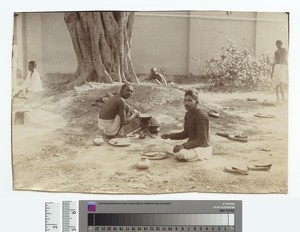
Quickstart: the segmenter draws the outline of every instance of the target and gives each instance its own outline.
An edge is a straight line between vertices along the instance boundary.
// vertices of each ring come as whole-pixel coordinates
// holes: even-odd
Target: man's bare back
[[[120,127],[121,127],[128,124],[132,119],[139,116],[139,112],[135,110],[132,111],[128,105],[126,103],[126,99],[130,98],[133,92],[133,88],[129,83],[128,85],[127,83],[122,86],[119,94],[112,97],[105,103],[99,113],[99,119],[106,120],[114,120],[118,114],[119,118],[120,116]]]
[[[103,105],[103,106],[99,113],[99,118],[107,120],[108,119],[114,119],[119,112],[121,108],[125,109],[125,105],[126,105],[125,101],[121,96],[117,95],[111,97],[107,103]]]

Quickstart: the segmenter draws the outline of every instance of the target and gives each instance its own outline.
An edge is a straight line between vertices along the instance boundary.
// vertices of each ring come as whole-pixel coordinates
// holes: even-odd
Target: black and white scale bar
[[[77,202],[75,201],[63,201],[62,206],[62,218],[63,222],[62,227],[63,228],[62,232],[78,232],[78,213]]]
[[[213,225],[209,225],[205,226],[88,226],[87,230],[89,231],[87,232],[235,232],[235,230],[234,226],[221,226],[217,225],[211,226]]]
[[[45,232],[61,232],[61,204],[58,202],[46,202],[45,205]]]

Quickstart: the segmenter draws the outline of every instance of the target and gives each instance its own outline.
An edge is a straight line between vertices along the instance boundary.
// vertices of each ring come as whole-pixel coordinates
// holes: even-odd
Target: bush
[[[226,46],[221,48],[218,54],[212,59],[207,61],[205,70],[206,76],[210,81],[213,84],[210,86],[211,90],[221,90],[232,91],[241,90],[264,91],[271,89],[271,82],[270,80],[272,60],[270,55],[266,53],[263,53],[258,56],[255,55],[252,49],[248,46],[241,50],[238,50],[235,42],[229,39]]]

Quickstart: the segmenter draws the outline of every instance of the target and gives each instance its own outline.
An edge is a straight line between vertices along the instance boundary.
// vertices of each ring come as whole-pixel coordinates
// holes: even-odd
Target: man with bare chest
[[[107,136],[116,136],[117,134],[121,134],[121,130],[123,126],[127,125],[132,119],[139,117],[139,112],[135,110],[132,111],[129,106],[126,102],[126,99],[130,98],[133,92],[133,88],[130,84],[126,83],[122,87],[118,95],[113,96],[104,104],[99,113],[98,122],[98,126],[102,133]]]

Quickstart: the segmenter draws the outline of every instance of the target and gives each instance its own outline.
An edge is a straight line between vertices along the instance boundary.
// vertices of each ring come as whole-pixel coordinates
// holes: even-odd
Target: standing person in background
[[[275,89],[277,99],[279,102],[280,96],[279,98],[279,94],[280,92],[282,96],[282,100],[285,100],[285,89],[288,85],[288,60],[287,58],[288,54],[285,48],[282,47],[282,43],[283,44],[281,40],[277,40],[276,42],[277,50],[274,54],[274,62],[272,68],[272,72],[271,76],[273,85]]]

